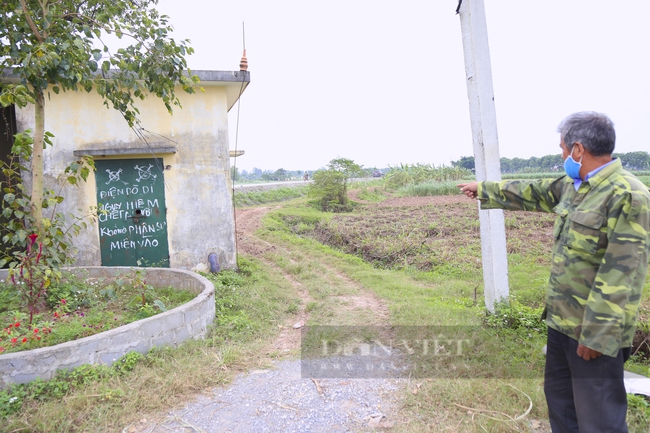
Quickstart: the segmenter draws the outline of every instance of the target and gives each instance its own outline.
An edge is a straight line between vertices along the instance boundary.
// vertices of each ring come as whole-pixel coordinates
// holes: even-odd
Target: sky
[[[157,9],[170,17],[176,39],[189,39],[196,52],[187,59],[193,70],[238,70],[243,47],[242,26],[245,22],[245,40],[251,83],[229,114],[230,148],[246,151],[235,163],[240,170],[315,170],[337,157],[347,158],[367,168],[420,163],[438,166],[473,154],[459,14],[455,15],[457,0],[250,0],[246,1],[160,0]],[[577,111],[597,111],[609,115],[617,127],[617,152],[650,151],[650,141],[645,132],[650,120],[650,25],[650,1],[572,0],[519,1],[485,0],[498,130],[500,155],[507,158],[541,156],[560,152],[557,125],[567,115]]]

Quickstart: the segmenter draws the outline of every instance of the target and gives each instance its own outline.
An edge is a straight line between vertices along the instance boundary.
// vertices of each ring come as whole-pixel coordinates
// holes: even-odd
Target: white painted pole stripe
[[[496,118],[486,20],[483,0],[464,0],[460,7],[460,15],[471,122],[477,181],[501,179]],[[500,300],[507,300],[509,291],[504,218],[502,210],[479,210],[484,282],[484,293],[487,309],[494,313],[494,304]]]

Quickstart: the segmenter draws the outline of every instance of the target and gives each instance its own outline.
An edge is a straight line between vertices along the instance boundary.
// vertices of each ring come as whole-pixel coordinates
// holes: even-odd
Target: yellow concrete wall
[[[208,253],[216,252],[223,269],[236,267],[233,211],[229,178],[229,156],[226,89],[220,86],[205,86],[205,91],[194,94],[178,93],[183,109],[175,107],[173,115],[168,114],[163,102],[153,96],[139,102],[141,132],[149,144],[145,143],[126,123],[118,111],[105,108],[100,97],[93,93],[71,92],[50,95],[45,107],[46,129],[54,134],[53,146],[45,151],[45,179],[52,188],[57,178],[74,158],[73,151],[89,149],[142,148],[142,155],[111,156],[106,158],[153,158],[148,146],[176,146],[178,153],[162,155],[163,165],[172,167],[164,172],[169,246],[171,267],[190,269],[201,263],[207,263]],[[79,208],[86,214],[92,206],[97,206],[95,178],[91,176],[86,184],[78,188],[66,187],[64,191],[65,200],[59,209],[77,214]],[[96,223],[77,238],[75,243],[78,249],[78,265],[101,265],[98,228]],[[33,108],[17,110],[18,130],[33,128]]]

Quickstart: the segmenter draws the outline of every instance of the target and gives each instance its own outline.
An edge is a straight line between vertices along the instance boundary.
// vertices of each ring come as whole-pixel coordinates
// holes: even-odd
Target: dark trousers
[[[630,352],[621,350],[616,358],[604,355],[594,359],[586,361],[577,355],[577,341],[549,327],[547,345],[547,355],[544,380],[544,389],[548,406],[550,423],[553,433],[624,433],[628,432],[626,423],[627,399],[623,378],[623,365]]]

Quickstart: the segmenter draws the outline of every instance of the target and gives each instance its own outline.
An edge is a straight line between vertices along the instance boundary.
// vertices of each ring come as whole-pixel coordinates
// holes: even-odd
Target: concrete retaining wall
[[[37,378],[48,379],[53,378],[57,370],[69,370],[80,365],[100,363],[110,365],[128,352],[136,351],[144,354],[153,347],[164,346],[176,346],[190,338],[200,338],[205,336],[209,325],[213,322],[215,315],[214,286],[205,278],[192,272],[176,269],[146,268],[146,283],[158,287],[172,286],[179,289],[189,290],[197,293],[197,297],[187,303],[161,314],[91,336],[49,347],[0,355],[0,387],[15,383],[26,383]],[[132,271],[127,267],[87,267],[82,270],[87,271],[88,277],[109,279]],[[7,279],[7,270],[1,270],[0,279]]]

